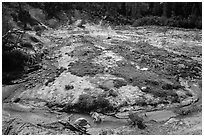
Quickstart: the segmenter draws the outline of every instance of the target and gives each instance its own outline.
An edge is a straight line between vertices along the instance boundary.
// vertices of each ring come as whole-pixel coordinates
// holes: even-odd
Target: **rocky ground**
[[[43,49],[48,52],[44,57],[42,63],[42,68],[27,74],[21,79],[16,80],[14,85],[3,85],[3,110],[2,123],[3,134],[35,134],[39,135],[50,134],[127,134],[202,134],[202,53],[201,30],[187,30],[187,29],[147,26],[134,28],[129,26],[104,26],[86,23],[84,28],[69,26],[63,26],[57,29],[50,29],[46,30],[39,36],[33,31],[26,31],[27,34],[36,38],[39,42],[43,43]],[[146,126],[143,130],[136,125],[131,125],[131,121],[128,117],[128,113],[131,109],[134,112],[141,118]],[[90,124],[86,133],[72,126],[78,118],[85,118]],[[103,121],[99,122],[93,119],[93,112]]]

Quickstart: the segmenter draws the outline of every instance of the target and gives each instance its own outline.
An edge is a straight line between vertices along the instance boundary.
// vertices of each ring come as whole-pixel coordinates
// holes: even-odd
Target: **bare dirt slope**
[[[3,86],[3,134],[202,134],[202,98],[201,90],[202,68],[202,46],[201,39],[202,35],[200,30],[192,30],[151,26],[139,27],[135,28],[128,26],[122,26],[114,27],[91,24],[84,24],[85,28],[66,26],[56,29],[50,29],[43,32],[41,37],[30,31],[25,32],[44,43],[44,48],[49,52],[44,58],[42,64],[43,68],[27,75],[27,81],[20,85],[15,85],[11,87]],[[85,133],[70,126],[64,125],[59,121],[67,122],[73,124],[75,120],[81,117],[85,118],[90,124],[90,126]],[[146,126],[146,129],[139,129],[137,125],[133,126],[128,118],[128,112],[132,110],[142,117]],[[90,114],[92,112],[97,112],[103,121],[99,123],[94,122]]]

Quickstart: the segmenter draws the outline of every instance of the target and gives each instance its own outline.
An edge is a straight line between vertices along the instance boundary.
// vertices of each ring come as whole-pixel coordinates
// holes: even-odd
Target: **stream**
[[[192,41],[186,37],[184,42],[172,37],[172,34],[179,35],[183,33],[189,33],[193,35],[197,31],[190,31],[171,29],[164,34],[157,31],[155,27],[139,27],[135,30],[128,27],[123,30],[119,30],[119,28],[105,28],[86,24],[86,30],[76,28],[70,31],[66,28],[62,28],[54,30],[47,30],[42,36],[41,41],[49,41],[46,39],[57,40],[52,44],[47,44],[46,48],[54,50],[52,54],[52,61],[45,61],[45,69],[27,77],[31,78],[30,84],[33,78],[40,80],[37,85],[27,89],[23,88],[28,82],[13,86],[4,86],[2,91],[3,109],[3,116],[6,115],[10,118],[18,118],[27,123],[31,123],[35,125],[40,124],[54,123],[59,120],[66,119],[70,116],[70,124],[79,118],[85,118],[91,125],[88,131],[91,134],[98,134],[102,131],[109,129],[114,130],[120,130],[120,128],[129,129],[126,131],[137,132],[132,129],[130,129],[128,115],[127,111],[133,108],[139,113],[149,127],[141,132],[151,134],[148,129],[155,128],[155,130],[168,121],[173,118],[183,119],[181,115],[174,110],[178,108],[179,103],[159,104],[159,102],[162,98],[157,92],[152,94],[143,92],[134,85],[144,86],[138,82],[142,82],[147,81],[146,77],[156,80],[161,78],[166,79],[168,74],[164,71],[155,70],[151,63],[147,65],[136,60],[136,56],[139,57],[143,56],[145,62],[146,57],[152,55],[151,61],[155,61],[159,65],[166,61],[166,64],[171,63],[168,58],[161,58],[160,54],[172,52],[172,58],[181,58],[188,62],[179,55],[184,54],[192,58],[191,62],[199,62],[199,59],[195,59],[195,54],[201,46],[201,41]],[[101,113],[102,123],[94,123],[93,118],[88,114],[72,112],[60,112],[57,105],[52,108],[47,107],[45,102],[52,102],[59,104],[67,101],[76,104],[80,101],[78,98],[86,92],[89,95],[105,94],[108,88],[116,90],[117,95],[107,97],[110,102],[117,106],[118,101],[126,107],[119,109],[118,113],[124,116],[121,118],[105,115]],[[183,108],[191,109],[190,106],[198,106],[202,105],[202,91],[197,82],[187,81],[188,85],[188,89],[179,91],[182,95],[180,104],[188,104]],[[198,49],[185,51],[181,49],[175,52],[176,46],[181,46],[183,43],[191,45],[196,43]],[[156,103],[156,108],[152,105],[142,106],[136,105],[142,97],[146,97],[146,100],[150,100],[150,104]],[[140,40],[147,42],[152,45],[151,50],[147,49],[134,43]],[[123,80],[123,85],[116,88],[114,79]],[[63,88],[68,84],[73,85],[75,88],[66,90]],[[58,74],[56,69],[61,67],[67,68]],[[51,78],[55,79],[45,86],[45,81]],[[108,74],[102,72],[101,69],[105,67],[108,69]],[[159,86],[168,80],[159,81],[158,91],[161,87]],[[127,56],[123,53],[133,53],[135,55]],[[71,43],[71,47],[66,45],[67,41]],[[133,83],[128,81],[132,75]],[[144,109],[141,111],[137,110],[138,106]],[[14,102],[19,97],[20,101]],[[177,41],[181,42],[174,46]],[[168,36],[168,40],[163,38]],[[155,99],[159,101],[155,103]],[[149,111],[145,111],[148,107]],[[119,68],[120,64],[123,67]],[[195,102],[196,98],[199,101]],[[191,95],[187,94],[189,91]],[[36,77],[41,77],[40,79]],[[137,49],[138,53],[136,54]]]

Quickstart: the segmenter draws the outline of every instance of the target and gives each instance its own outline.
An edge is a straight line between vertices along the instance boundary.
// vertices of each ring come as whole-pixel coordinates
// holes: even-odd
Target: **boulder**
[[[137,128],[143,129],[147,126],[144,124],[144,119],[137,114],[138,113],[133,113],[131,109],[128,114],[128,116],[131,121],[133,125],[137,125],[139,127]]]
[[[102,121],[100,114],[96,112],[92,112],[90,113],[92,118],[95,123],[101,123]]]
[[[90,124],[87,119],[83,118],[79,118],[75,120],[74,124],[75,126],[80,128],[85,129],[91,126],[90,125]]]
[[[100,84],[99,83],[99,87],[105,90],[109,90],[113,88],[114,88],[114,81],[112,80],[107,80],[105,81]]]
[[[114,89],[110,89],[108,92],[108,96],[117,97],[119,93],[118,94],[117,90]]]
[[[115,79],[114,82],[114,87],[119,88],[123,86],[126,86],[127,85],[127,81],[126,81],[123,79]]]

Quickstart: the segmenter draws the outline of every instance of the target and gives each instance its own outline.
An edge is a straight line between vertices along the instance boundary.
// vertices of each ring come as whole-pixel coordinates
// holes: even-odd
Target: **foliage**
[[[33,14],[43,15],[42,11],[46,13],[46,17],[40,17],[47,20],[52,19],[62,20],[69,19],[69,21],[71,17],[79,17],[90,21],[95,22],[102,19],[110,23],[119,24],[129,24],[134,22],[133,26],[144,25],[164,25],[188,28],[197,28],[202,29],[202,3],[196,2],[182,2],[184,3],[178,2],[173,2],[169,3],[163,2],[119,2],[115,3],[111,2],[88,2],[46,2],[42,3],[38,2],[34,2],[30,3],[23,3],[24,5],[28,5],[42,10],[36,11]],[[9,3],[3,3],[3,6],[7,4]],[[75,15],[77,11],[79,14]],[[167,23],[168,20],[168,25]]]
[[[101,95],[94,96],[86,94],[82,94],[81,96],[80,94],[77,104],[75,104],[75,108],[77,108],[77,110],[83,112],[83,111],[86,112],[97,111],[103,112],[104,111],[112,111],[113,109],[113,107],[108,100],[109,99],[107,99]]]
[[[151,25],[168,26],[173,27],[190,28],[195,28],[202,29],[202,22],[200,18],[196,20],[194,20],[194,18],[190,16],[189,17],[188,19],[184,19],[179,16],[175,16],[167,19],[165,20],[163,20],[163,17],[155,16],[148,16],[141,18],[134,21],[133,25],[134,27],[146,25]]]
[[[18,78],[7,74],[12,73],[18,73],[27,72],[31,70],[29,69],[33,69],[40,66],[36,66],[40,61],[43,54],[44,53],[40,52],[40,48],[35,47],[37,48],[35,50],[34,45],[30,44],[35,41],[37,42],[37,39],[33,37],[27,38],[26,40],[26,37],[23,31],[17,30],[13,29],[15,30],[10,30],[3,36],[2,43],[2,71],[4,76],[3,77],[3,83],[7,81],[10,82],[8,79],[13,80],[12,78]],[[25,41],[22,41],[23,37]],[[21,76],[19,75],[18,75],[19,77]]]
[[[157,16],[151,16],[149,17],[144,17],[136,20],[133,24],[134,27],[145,25],[162,25],[161,18]]]

